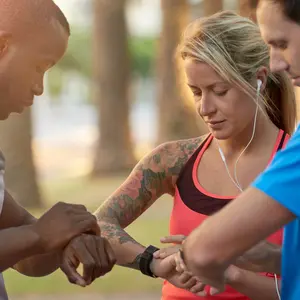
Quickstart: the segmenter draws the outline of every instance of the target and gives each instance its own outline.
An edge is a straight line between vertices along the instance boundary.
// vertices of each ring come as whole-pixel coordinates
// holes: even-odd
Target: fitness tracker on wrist
[[[153,254],[157,251],[160,249],[155,247],[155,246],[149,245],[141,255],[139,263],[139,267],[141,272],[145,275],[150,276],[148,277],[158,278],[152,272],[150,268],[150,265],[153,259]]]

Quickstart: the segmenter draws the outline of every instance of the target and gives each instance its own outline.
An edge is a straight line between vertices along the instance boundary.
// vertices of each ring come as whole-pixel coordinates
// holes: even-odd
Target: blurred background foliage
[[[70,19],[72,33],[66,55],[45,77],[45,92],[41,99],[37,99],[33,108],[20,115],[14,115],[0,125],[0,146],[5,155],[7,164],[5,177],[7,188],[18,201],[38,216],[48,207],[59,201],[85,204],[93,212],[124,180],[134,165],[145,153],[158,144],[166,141],[197,136],[207,132],[206,128],[196,115],[190,93],[185,84],[180,60],[174,55],[184,29],[191,20],[212,14],[223,9],[232,9],[255,20],[255,8],[257,1],[247,0],[101,0],[55,0]],[[6,283],[11,299],[41,299],[49,295],[57,300],[80,295],[86,299],[95,299],[99,297],[114,299],[112,294],[117,294],[116,299],[131,299],[135,297],[145,299],[158,299],[162,281],[147,278],[135,271],[116,267],[109,275],[96,281],[90,288],[82,289],[70,285],[59,271],[45,278],[36,279],[23,276],[12,270],[5,272]],[[127,230],[142,243],[159,245],[159,238],[168,232],[169,215],[173,205],[170,197],[164,196]]]

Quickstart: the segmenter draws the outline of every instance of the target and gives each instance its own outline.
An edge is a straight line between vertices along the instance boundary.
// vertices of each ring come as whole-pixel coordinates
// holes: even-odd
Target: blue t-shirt
[[[300,126],[298,126],[297,130],[288,143],[285,149],[277,153],[271,164],[254,182],[252,186],[260,190],[275,200],[295,214],[298,218],[284,227],[284,235],[282,257],[282,286],[281,290],[282,300],[300,300]]]

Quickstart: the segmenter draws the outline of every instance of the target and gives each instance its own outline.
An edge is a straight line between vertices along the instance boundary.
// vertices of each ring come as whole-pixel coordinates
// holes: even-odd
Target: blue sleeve
[[[288,143],[285,149],[277,153],[269,167],[255,180],[252,186],[260,190],[281,204],[297,216],[300,217],[300,127],[299,125],[296,131]]]

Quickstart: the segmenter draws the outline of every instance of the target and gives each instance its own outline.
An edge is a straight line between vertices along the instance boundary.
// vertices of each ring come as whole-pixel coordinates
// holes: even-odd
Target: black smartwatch
[[[142,273],[150,277],[157,278],[152,272],[150,268],[150,265],[152,261],[154,253],[160,249],[154,246],[150,245],[145,250],[141,255],[139,263],[139,268]]]

